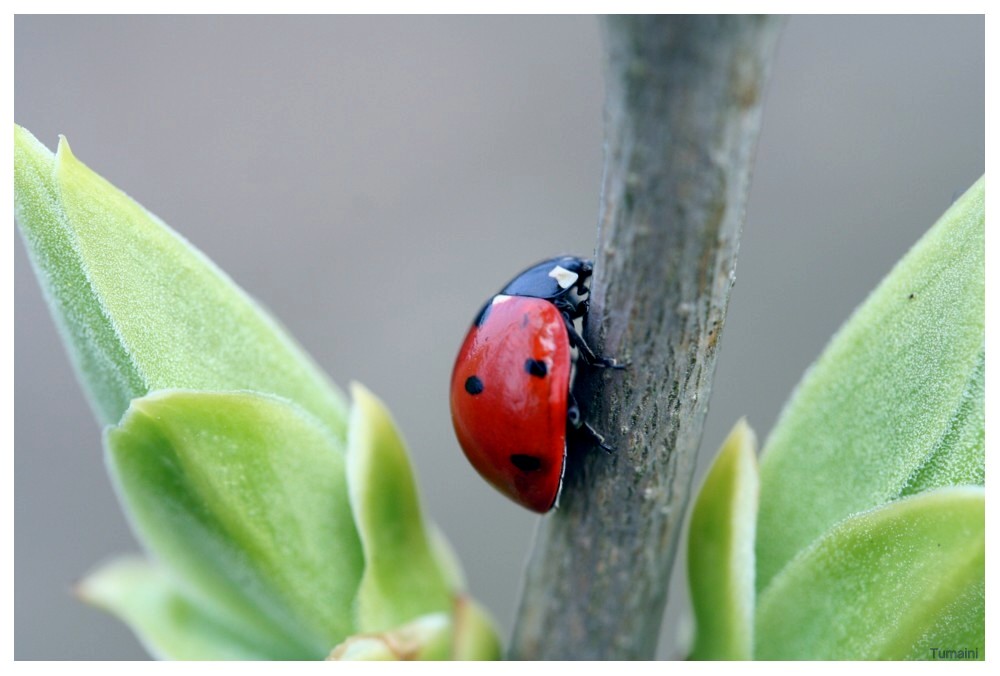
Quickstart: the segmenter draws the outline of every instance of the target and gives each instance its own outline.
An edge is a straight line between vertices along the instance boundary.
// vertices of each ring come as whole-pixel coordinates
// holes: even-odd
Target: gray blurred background
[[[513,620],[519,579],[538,519],[495,493],[469,468],[452,436],[446,386],[456,350],[478,305],[519,269],[552,253],[593,251],[601,166],[603,84],[600,24],[593,17],[20,17],[15,20],[15,119],[51,147],[66,133],[76,155],[172,225],[273,311],[338,383],[361,380],[388,402],[410,444],[428,513],[440,523],[462,558],[473,593],[492,609],[506,635]],[[739,263],[701,454],[702,469],[734,421],[744,414],[764,437],[792,387],[845,317],[952,200],[984,171],[984,22],[982,17],[816,17],[791,18],[783,35],[768,94]],[[145,658],[125,626],[72,598],[71,583],[103,559],[137,549],[104,473],[99,430],[75,380],[20,242],[15,234],[15,656],[19,659]],[[690,611],[677,573],[659,656],[674,657]]]

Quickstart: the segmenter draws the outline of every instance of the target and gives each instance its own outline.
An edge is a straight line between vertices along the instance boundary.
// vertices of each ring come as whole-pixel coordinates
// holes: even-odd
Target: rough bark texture
[[[514,659],[653,659],[672,567],[709,399],[710,387],[734,273],[752,159],[759,127],[763,90],[781,21],[763,16],[613,17],[606,21],[607,77],[605,169],[591,313],[584,333],[597,352],[631,363],[626,371],[579,369],[576,395],[592,423],[618,451],[610,456],[597,452],[571,454],[559,508],[542,522],[528,570],[510,652]]]

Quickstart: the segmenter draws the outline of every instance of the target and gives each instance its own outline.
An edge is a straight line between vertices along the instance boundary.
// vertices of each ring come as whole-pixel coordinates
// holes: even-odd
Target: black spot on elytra
[[[527,373],[533,376],[541,378],[545,377],[547,374],[547,367],[544,361],[536,360],[529,358],[525,363],[525,369]]]
[[[483,391],[484,387],[483,383],[475,374],[466,379],[464,386],[466,391],[471,395],[478,395]]]
[[[514,454],[510,456],[510,462],[518,469],[524,472],[532,472],[540,470],[542,465],[541,459],[535,456],[524,454]]]

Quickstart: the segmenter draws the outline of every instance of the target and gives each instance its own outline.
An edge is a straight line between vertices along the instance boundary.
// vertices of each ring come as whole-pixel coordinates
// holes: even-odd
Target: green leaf
[[[276,644],[265,635],[249,641],[247,636],[236,633],[224,622],[212,616],[184,595],[163,569],[138,557],[119,559],[103,567],[83,580],[77,587],[77,593],[84,600],[115,615],[129,626],[152,655],[159,659],[186,660],[249,660],[278,659],[285,657],[282,645]]]
[[[950,487],[920,494],[847,519],[793,559],[758,598],[755,658],[762,660],[787,659],[934,659],[931,649],[975,649],[984,658],[985,508],[984,489],[977,487]]]
[[[429,543],[438,568],[444,577],[449,588],[456,592],[465,590],[467,585],[464,572],[459,557],[439,527],[433,521],[428,521],[426,524]]]
[[[451,611],[456,592],[464,585],[460,566],[443,537],[423,520],[409,461],[396,429],[381,403],[358,386],[351,418],[349,483],[346,469],[347,413],[343,397],[275,321],[197,250],[123,193],[75,159],[63,138],[54,156],[27,131],[15,125],[15,209],[28,251],[74,364],[100,420],[118,424],[106,434],[107,463],[137,534],[163,564],[163,569],[136,563],[118,565],[88,580],[83,593],[128,621],[160,655],[185,657],[248,656],[318,659],[356,631],[393,631],[420,618]],[[489,619],[474,607],[463,644],[472,655],[498,644]]]
[[[451,660],[500,660],[502,655],[502,650],[495,624],[488,612],[469,596],[461,595],[457,597],[453,616],[455,629],[452,641]]]
[[[138,204],[76,159],[63,138],[55,157],[25,129],[15,126],[15,212],[30,256],[64,340],[99,418],[106,423],[117,423],[131,400],[156,389],[243,390],[266,392],[295,401],[342,437],[346,415],[343,397],[279,325],[200,252]]]
[[[924,463],[915,470],[902,489],[901,496],[911,495],[939,487],[953,485],[985,485],[985,352],[982,351],[953,417],[944,434]]]
[[[350,637],[332,651],[328,659],[338,661],[388,661],[411,660],[445,660],[450,658],[453,628],[451,616],[447,613],[433,613],[418,618],[400,627],[380,633],[362,634]]]
[[[54,176],[54,159],[52,153],[23,128],[15,126],[14,142],[14,178],[15,214],[29,255],[48,305],[80,380],[85,386],[96,415],[104,424],[117,421],[131,399],[143,395],[148,389],[91,288],[82,262],[75,249],[74,238],[59,200],[59,193]]]
[[[756,553],[758,590],[764,590],[771,579],[801,550],[840,520],[923,488],[982,481],[984,461],[982,438],[982,400],[984,340],[984,183],[981,179],[945,213],[936,225],[912,248],[837,334],[801,382],[764,447],[761,465],[761,494]]]
[[[253,635],[268,634],[281,637],[300,659],[320,659],[354,630],[352,604],[364,564],[348,501],[344,456],[332,434],[313,417],[291,403],[260,394],[163,391],[134,401],[120,426],[109,431],[106,438],[109,468],[137,533],[151,551],[172,570],[195,599]]]
[[[433,545],[424,522],[415,480],[405,447],[394,422],[382,403],[359,383],[351,386],[352,404],[348,434],[347,468],[351,506],[364,552],[365,568],[357,596],[358,629],[363,632],[383,632],[404,624],[420,616],[451,609],[453,598],[453,571],[439,563],[440,548]]]
[[[404,625],[384,632],[360,634],[350,637],[332,651],[329,660],[364,660],[368,661],[407,660],[497,660],[501,659],[501,648],[492,619],[475,601],[463,594],[456,598],[452,613],[434,613],[422,616]]]
[[[693,660],[747,660],[752,658],[754,599],[754,542],[758,497],[758,482],[755,435],[744,419],[740,420],[724,442],[706,477],[692,510],[688,546],[688,576],[697,627],[696,638],[691,656]]]

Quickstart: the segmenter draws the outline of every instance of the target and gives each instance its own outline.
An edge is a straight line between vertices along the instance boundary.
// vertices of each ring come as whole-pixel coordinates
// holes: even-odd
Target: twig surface
[[[776,18],[736,16],[664,16],[660,17],[614,17],[606,20],[607,76],[605,168],[591,312],[585,335],[597,352],[631,363],[626,371],[579,369],[576,395],[589,420],[618,451],[612,457],[595,451],[571,455],[559,508],[542,522],[527,573],[510,652],[513,659],[653,659],[710,393],[717,352],[734,275],[752,159],[759,128],[763,91],[780,26]]]

